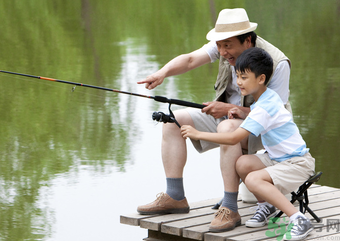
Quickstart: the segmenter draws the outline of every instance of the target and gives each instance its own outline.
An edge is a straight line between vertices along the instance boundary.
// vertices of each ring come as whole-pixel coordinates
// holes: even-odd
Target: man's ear
[[[252,47],[251,36],[248,36],[245,40],[246,44],[248,48]]]

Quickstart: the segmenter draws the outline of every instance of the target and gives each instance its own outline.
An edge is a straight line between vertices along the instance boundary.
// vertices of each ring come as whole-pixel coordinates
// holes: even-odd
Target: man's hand
[[[188,138],[188,137],[194,140],[199,140],[198,137],[200,132],[198,131],[193,127],[189,125],[183,125],[181,128],[181,135],[182,135],[184,139]]]
[[[239,108],[237,107],[235,107],[231,109],[228,112],[228,119],[244,119],[246,118],[248,114],[243,111]]]
[[[204,113],[211,115],[216,119],[220,118],[224,116],[228,115],[228,112],[230,109],[235,107],[235,105],[218,101],[215,101],[211,102],[202,103],[208,107],[203,108],[202,111]]]
[[[147,76],[144,80],[136,82],[138,83],[136,84],[145,84],[145,88],[150,90],[155,88],[157,86],[162,84],[164,80],[164,78],[166,77],[159,73],[159,71],[151,75]]]

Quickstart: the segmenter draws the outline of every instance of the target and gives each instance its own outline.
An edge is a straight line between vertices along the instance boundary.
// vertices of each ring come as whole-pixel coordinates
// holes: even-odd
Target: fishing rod
[[[165,114],[161,112],[154,112],[152,116],[153,120],[166,123],[168,122],[172,123],[176,123],[176,125],[180,127],[179,123],[176,120],[170,108],[172,103],[173,104],[179,105],[181,106],[197,108],[201,109],[205,107],[205,105],[200,104],[186,101],[177,99],[170,99],[166,97],[162,96],[151,96],[134,93],[115,89],[113,89],[102,87],[91,85],[68,81],[62,80],[46,77],[38,76],[27,74],[13,72],[2,70],[0,70],[1,73],[3,73],[21,76],[39,79],[57,82],[78,86],[87,87],[102,90],[114,92],[124,94],[136,96],[146,98],[153,99],[158,102],[167,103],[169,103],[169,110],[170,114]]]

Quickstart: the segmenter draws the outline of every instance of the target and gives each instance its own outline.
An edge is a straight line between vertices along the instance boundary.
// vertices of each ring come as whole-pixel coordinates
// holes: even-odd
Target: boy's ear
[[[261,74],[259,77],[259,84],[264,84],[266,79],[266,78],[265,74]]]

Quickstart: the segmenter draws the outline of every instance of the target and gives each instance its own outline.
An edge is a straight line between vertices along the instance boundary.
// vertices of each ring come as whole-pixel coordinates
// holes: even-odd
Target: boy
[[[252,95],[255,101],[252,105],[249,113],[244,112],[237,108],[231,109],[228,114],[228,118],[239,118],[244,120],[240,127],[231,133],[216,133],[200,132],[191,126],[185,125],[181,127],[181,133],[184,138],[188,137],[197,140],[204,140],[227,145],[233,145],[243,140],[250,134],[257,136],[261,135],[262,143],[266,150],[266,154],[244,155],[236,161],[236,171],[247,187],[257,198],[259,206],[254,216],[245,223],[247,227],[258,227],[266,224],[268,218],[275,215],[275,207],[287,214],[290,218],[287,232],[284,236],[284,240],[300,240],[305,238],[313,229],[309,219],[295,208],[284,195],[296,190],[301,184],[314,174],[315,162],[299,132],[298,128],[292,120],[292,116],[285,108],[279,96],[272,90],[265,86],[272,73],[273,60],[265,50],[255,47],[245,50],[237,59],[235,68],[237,75],[237,83],[243,96]],[[230,215],[231,211],[222,205],[210,226],[210,231],[221,230],[222,220]],[[240,217],[236,217],[239,221],[235,222],[240,225]]]

